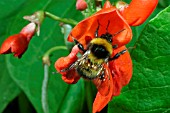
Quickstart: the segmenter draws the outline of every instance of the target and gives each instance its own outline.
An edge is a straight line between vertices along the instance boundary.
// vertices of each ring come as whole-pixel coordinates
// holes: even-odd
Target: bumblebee
[[[81,43],[79,43],[75,38],[74,41],[78,46],[78,47],[83,53],[83,55],[76,61],[67,68],[66,68],[60,71],[63,72],[70,70],[74,68],[77,72],[78,74],[84,78],[89,80],[93,80],[97,78],[99,78],[99,80],[104,81],[105,79],[105,71],[104,64],[107,64],[109,61],[117,59],[120,55],[125,53],[127,51],[125,50],[121,51],[114,56],[112,58],[111,56],[113,52],[113,50],[117,48],[117,45],[112,45],[112,38],[117,34],[124,31],[126,29],[121,30],[114,34],[113,35],[108,32],[108,27],[110,22],[109,20],[106,30],[107,31],[106,33],[101,35],[102,36],[98,36],[98,32],[100,25],[98,21],[98,26],[95,33],[95,38],[91,40],[87,47],[86,51]]]

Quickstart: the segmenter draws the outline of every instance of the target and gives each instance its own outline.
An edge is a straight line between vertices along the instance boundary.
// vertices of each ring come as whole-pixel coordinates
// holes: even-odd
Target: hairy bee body
[[[74,68],[80,76],[84,77],[83,78],[92,80],[93,79],[98,78],[102,81],[104,81],[106,77],[107,79],[107,74],[105,74],[105,70],[104,65],[108,63],[109,61],[117,59],[120,55],[125,53],[127,51],[125,50],[121,51],[112,57],[113,49],[117,48],[117,45],[112,45],[112,39],[115,35],[120,33],[126,29],[123,29],[119,31],[114,34],[113,35],[108,32],[108,27],[110,22],[109,20],[106,30],[107,32],[98,37],[98,33],[99,27],[100,25],[98,21],[98,26],[95,33],[95,38],[91,40],[87,47],[87,49],[84,49],[83,45],[80,43],[75,39],[73,39],[77,45],[79,49],[83,52],[83,55],[76,61],[67,68],[60,71],[62,72],[66,72],[64,71],[70,70]],[[97,84],[99,84],[98,82]]]
[[[92,58],[92,54],[91,51],[87,51],[87,52],[84,57],[82,57],[78,60],[80,60],[78,64],[78,67],[76,69],[80,76],[84,77],[82,78],[91,79],[96,78],[98,74],[99,75],[101,73],[103,66],[102,64],[104,63],[104,60],[100,60],[95,58],[94,55]]]
[[[112,47],[111,43],[109,43],[106,39],[100,38],[96,38],[92,40],[91,41],[88,46],[87,49],[87,50],[75,63],[75,65],[77,65],[75,68],[79,75],[83,77],[84,78],[89,79],[93,79],[103,74],[104,74],[104,70],[103,65],[108,62],[108,60],[112,53]]]

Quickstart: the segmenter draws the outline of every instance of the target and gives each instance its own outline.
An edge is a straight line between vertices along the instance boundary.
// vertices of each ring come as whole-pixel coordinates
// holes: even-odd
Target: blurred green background
[[[133,40],[126,46],[131,47],[135,46],[135,49],[130,50],[133,62],[134,70],[132,79],[129,85],[123,88],[123,90],[121,94],[113,99],[109,104],[101,113],[170,113],[170,33],[170,0],[159,0],[159,3],[156,9],[146,22],[140,26],[136,27],[132,27],[133,33]],[[45,19],[41,26],[40,36],[34,36],[29,45],[28,49],[21,59],[14,58],[12,54],[4,55],[0,55],[0,112],[5,113],[43,113],[41,99],[41,90],[44,74],[44,70],[42,61],[42,57],[46,51],[55,46],[61,46],[65,45],[64,40],[64,36],[61,32],[61,28],[58,22],[48,18]],[[63,18],[70,18],[80,22],[84,18],[81,12],[76,10],[75,5],[77,0],[0,0],[0,45],[9,36],[18,33],[29,22],[23,19],[23,16],[30,15],[39,10],[45,10]],[[53,74],[55,71],[54,64],[57,59],[62,56],[66,56],[69,52],[66,50],[59,50],[54,52],[50,58],[51,64],[49,71],[48,100],[49,109],[50,113],[90,113],[92,108],[92,104],[96,94],[96,90],[92,83],[81,79],[76,85],[69,85],[62,81],[60,74]],[[110,0],[111,2],[115,2],[115,0]],[[131,0],[127,0],[128,3]]]

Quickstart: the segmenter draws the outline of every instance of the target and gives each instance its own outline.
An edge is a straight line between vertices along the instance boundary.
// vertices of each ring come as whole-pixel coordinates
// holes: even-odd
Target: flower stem
[[[68,24],[75,25],[73,26],[77,25],[78,22],[72,19],[61,18],[55,15],[48,12],[45,12],[45,16],[46,16],[55,20],[58,21]]]
[[[42,108],[44,113],[49,113],[48,99],[47,96],[48,85],[49,75],[48,70],[49,72],[49,68],[48,64],[45,64],[44,67],[44,77],[42,85],[42,92],[41,96]]]
[[[47,95],[48,91],[48,88],[49,74],[50,58],[49,57],[51,53],[57,50],[62,49],[66,49],[64,50],[68,49],[64,46],[58,46],[54,47],[48,50],[44,55],[42,59],[43,60],[44,68],[44,78],[42,84],[41,100],[42,105],[43,113],[49,113],[48,98],[48,93]]]
[[[42,61],[43,59],[43,64],[48,64],[46,65],[50,66],[50,54],[55,51],[58,50],[62,49],[66,50],[68,49],[64,46],[57,46],[50,48],[43,56]]]
[[[64,46],[56,46],[51,48],[43,55],[46,56],[50,56],[51,53],[57,50],[64,49],[64,50],[68,49]]]

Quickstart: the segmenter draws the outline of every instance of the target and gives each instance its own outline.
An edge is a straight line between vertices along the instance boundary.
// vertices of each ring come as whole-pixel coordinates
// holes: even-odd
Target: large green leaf
[[[0,70],[1,68],[0,72],[1,70],[0,79],[0,93],[1,91],[0,96],[0,112],[2,112],[6,106],[7,106],[9,102],[15,98],[20,92],[20,90],[17,85],[13,81],[9,75],[9,71],[6,69],[6,65],[4,61],[5,61],[4,57],[1,57],[0,60],[1,64],[0,62]]]
[[[60,31],[59,22],[54,21],[48,18],[46,18],[41,26],[41,30],[40,37],[34,36],[29,45],[28,49],[21,59],[14,58],[12,55],[5,55],[6,62],[4,62],[7,66],[6,70],[10,73],[9,74],[16,83],[25,93],[35,108],[38,113],[42,113],[41,96],[41,91],[43,76],[43,72],[42,57],[45,52],[52,47],[59,45],[64,45],[64,38]],[[9,18],[8,24],[8,32],[5,33],[7,36],[18,33],[26,24],[27,22],[21,18],[25,15],[29,15],[33,13],[38,10],[45,10],[53,13],[58,16],[63,17],[68,17],[79,21],[82,17],[80,12],[76,11],[75,6],[75,2],[71,2],[68,0],[57,0],[59,1],[53,0],[30,0],[28,1],[23,1],[13,7],[9,7],[9,11],[5,11],[9,14],[4,14],[3,20],[5,18]],[[50,67],[50,77],[48,89],[48,99],[49,103],[50,113],[54,113],[59,110],[59,106],[66,105],[62,102],[67,94],[68,89],[68,85],[61,80],[61,75],[57,74],[52,74],[53,71],[55,71],[54,66],[53,66],[56,59],[69,53],[66,51],[60,50],[55,52],[51,58],[52,64]],[[82,99],[82,92],[77,91],[78,98]],[[2,5],[7,5],[10,4],[4,1]],[[80,106],[75,106],[74,105],[75,109],[80,109]],[[7,28],[1,28],[2,30],[6,30]],[[1,7],[5,9],[5,6]],[[75,111],[73,109],[72,113]],[[6,88],[5,86],[2,87]],[[71,89],[74,90],[76,89]]]
[[[84,80],[82,79],[80,79],[77,84],[72,85],[69,87],[67,95],[65,95],[65,97],[63,101],[61,102],[63,103],[61,107],[60,108],[57,113],[80,113],[80,112],[82,113],[82,111],[84,100],[85,95],[84,86]],[[74,107],[77,106],[79,107]]]
[[[149,22],[142,32],[136,44],[136,48],[133,50],[131,55],[133,60],[133,65],[134,71],[132,79],[129,85],[123,89],[123,90],[120,96],[116,97],[112,100],[109,105],[109,109],[108,113],[114,113],[112,112],[119,113],[169,113],[170,111],[170,62],[170,9],[170,5],[169,7],[162,11],[153,19]]]
[[[20,89],[16,84],[11,78],[9,74],[9,70],[11,70],[7,68],[6,60],[5,56],[0,56],[0,112],[1,112],[5,109],[9,102],[10,102],[20,93]],[[0,27],[0,44],[4,41],[4,37],[5,38],[8,36],[7,33],[10,28],[8,27],[11,20],[11,18],[9,16],[11,13],[12,12],[9,8],[13,10],[14,7],[18,7],[22,4],[23,0],[17,0],[20,2],[15,2],[14,4],[14,0],[11,0],[11,4],[5,5],[6,0],[1,0],[0,3]]]

